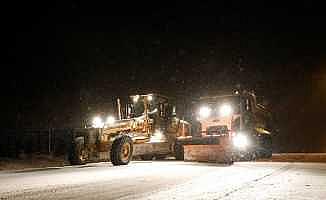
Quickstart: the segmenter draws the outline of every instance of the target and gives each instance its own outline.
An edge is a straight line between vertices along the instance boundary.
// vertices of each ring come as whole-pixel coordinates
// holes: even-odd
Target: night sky
[[[246,88],[255,90],[258,96],[264,97],[274,115],[275,125],[275,134],[274,139],[278,151],[326,151],[325,108],[326,99],[325,18],[318,6],[307,1],[299,2],[295,5],[254,3],[253,5],[229,1],[225,3],[196,5],[188,3],[175,3],[129,4],[119,5],[69,1],[61,3],[13,3],[3,6],[2,27],[2,45],[5,57],[2,61],[1,85],[2,93],[2,127],[12,129],[30,128],[67,127],[79,127],[83,118],[101,112],[114,112],[113,102],[116,97],[140,92],[157,91],[180,99],[215,93],[222,89],[233,89],[238,83]]]

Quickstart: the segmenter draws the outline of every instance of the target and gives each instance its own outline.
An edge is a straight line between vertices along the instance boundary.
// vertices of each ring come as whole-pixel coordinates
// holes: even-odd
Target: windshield
[[[140,98],[136,100],[138,101],[133,101],[133,103],[131,105],[131,112],[134,117],[138,117],[143,115],[144,113],[145,107],[144,98],[146,97],[138,97]],[[155,112],[156,104],[155,100],[154,99],[150,101],[147,101],[148,105],[148,113]]]

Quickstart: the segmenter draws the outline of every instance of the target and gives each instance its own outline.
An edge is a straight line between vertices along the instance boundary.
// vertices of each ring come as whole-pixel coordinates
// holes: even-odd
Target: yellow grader
[[[113,165],[124,165],[128,164],[133,156],[138,156],[144,160],[148,160],[154,157],[160,159],[170,155],[174,156],[179,159],[183,159],[182,145],[177,141],[190,136],[190,123],[180,119],[176,115],[176,110],[175,103],[165,96],[156,94],[148,94],[144,95],[135,95],[131,96],[129,102],[122,108],[119,98],[117,101],[118,109],[118,118],[116,121],[113,117],[109,117],[105,120],[98,117],[94,118],[93,123],[93,128],[75,129],[72,135],[72,146],[69,156],[71,164],[83,164],[87,162],[107,161],[110,160]]]

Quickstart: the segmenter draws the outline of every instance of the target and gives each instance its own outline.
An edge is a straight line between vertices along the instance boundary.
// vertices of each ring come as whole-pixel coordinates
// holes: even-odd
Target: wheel
[[[271,158],[272,156],[272,139],[270,135],[266,136],[265,136],[262,148],[262,153],[261,153],[263,158]]]
[[[174,148],[175,156],[176,160],[184,160],[184,149],[182,144],[175,144],[175,148],[174,146],[175,150]]]
[[[244,152],[240,160],[243,161],[251,161],[252,160],[252,156],[251,152]]]
[[[143,160],[148,161],[153,159],[153,155],[149,154],[145,154],[147,155],[142,155],[139,157]]]
[[[128,136],[125,135],[117,139],[113,142],[112,147],[110,153],[111,161],[113,165],[127,165],[130,161],[132,157],[133,148],[133,144],[131,138]]]
[[[233,159],[228,159],[226,163],[228,165],[233,165],[234,161]]]
[[[233,156],[234,155],[231,154],[227,155],[228,160],[227,158],[227,164],[229,165],[233,165],[234,161]]]
[[[257,159],[257,153],[255,151],[251,153],[251,159],[249,160],[253,161],[256,161]]]
[[[267,151],[265,155],[266,158],[272,158],[272,150],[267,150]]]
[[[234,163],[234,159],[232,153],[224,153],[224,155],[222,163],[226,164],[227,165],[232,165]]]
[[[77,137],[76,139],[75,137],[74,144],[72,146],[72,150],[70,158],[70,163],[73,165],[79,165],[86,164],[86,163],[88,156],[87,151],[84,144],[85,144],[84,137]]]

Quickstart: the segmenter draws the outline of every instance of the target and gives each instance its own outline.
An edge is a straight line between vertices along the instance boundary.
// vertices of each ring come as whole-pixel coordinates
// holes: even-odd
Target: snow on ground
[[[27,157],[18,159],[0,158],[0,170],[18,170],[30,168],[35,168],[54,167],[61,167],[68,164],[64,159],[63,157],[54,157],[43,155],[35,155]]]
[[[326,199],[326,163],[298,163],[276,162],[246,162],[236,163],[232,166],[220,165],[212,163],[199,163],[175,161],[134,161],[130,165],[113,167],[110,163],[100,163],[69,167],[15,172],[0,172],[0,199],[115,199]]]

